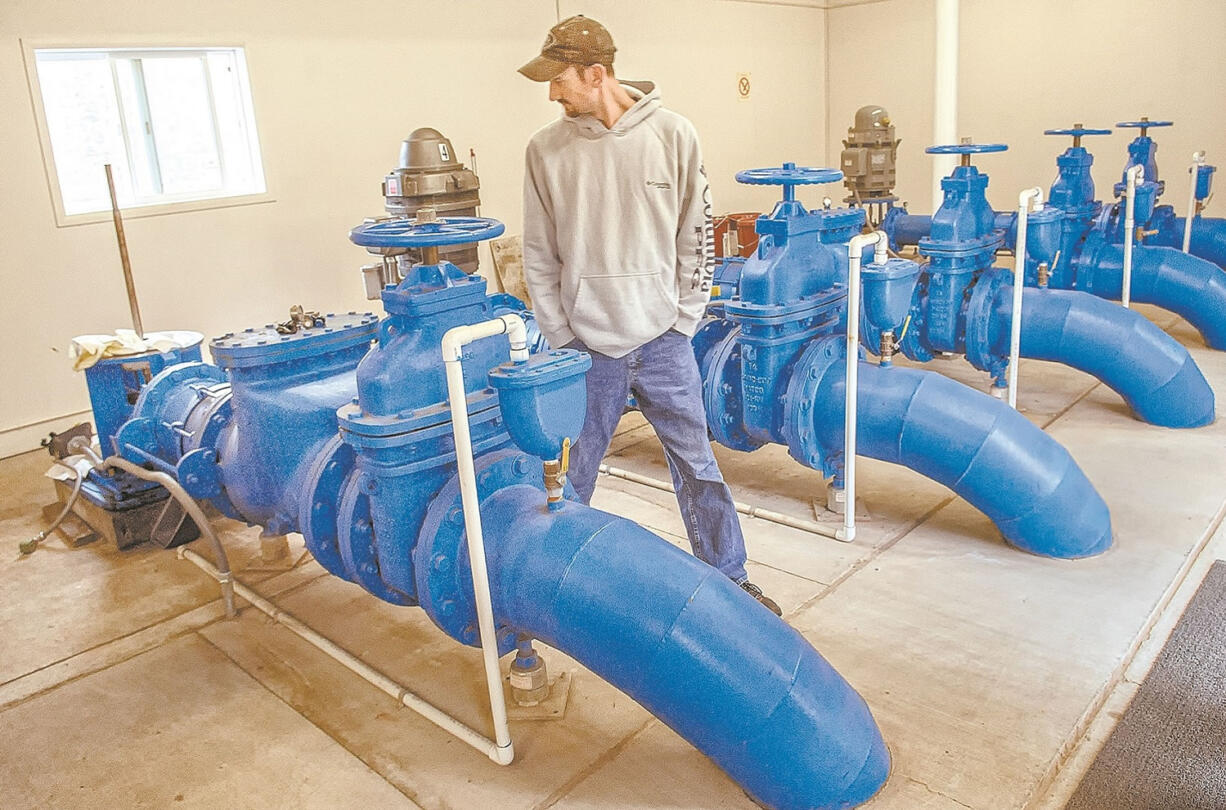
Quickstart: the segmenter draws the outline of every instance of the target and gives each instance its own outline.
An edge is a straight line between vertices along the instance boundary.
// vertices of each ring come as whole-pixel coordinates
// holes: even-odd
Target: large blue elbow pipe
[[[1044,557],[1077,558],[1098,554],[1110,546],[1113,537],[1107,505],[1066,450],[1006,403],[935,373],[901,367],[885,367],[861,362],[858,377],[858,454],[903,465],[947,486],[993,520],[1009,543]],[[841,362],[825,371],[814,399],[814,424],[819,440],[827,447],[841,447],[846,380]]]
[[[483,523],[491,533],[491,580],[496,618],[567,653],[639,702],[713,760],[761,804],[775,809],[848,808],[867,800],[883,785],[889,770],[889,754],[865,702],[798,632],[779,620],[725,576],[630,521],[571,502],[556,512],[543,509],[541,489],[523,485],[504,488],[482,502]]]
[[[1200,332],[1208,346],[1215,349],[1226,349],[1226,274],[1215,264],[1172,248],[1139,246],[1133,250],[1131,300],[1153,304],[1176,313],[1187,320]],[[1117,300],[1121,299],[1123,272],[1123,245],[1100,244],[1095,248],[1087,248],[1076,260],[1078,267],[1076,274],[1078,288],[1107,299]]]
[[[1199,427],[1214,420],[1214,393],[1185,347],[1143,316],[1102,299],[1074,291],[1028,288],[1023,290],[1020,352],[1024,357],[1059,362],[1090,374],[1120,394],[1140,419],[1153,424],[1175,428]],[[994,301],[993,333],[988,339],[994,353],[1008,356],[1010,340],[1012,284],[1004,283]]]
[[[1211,261],[1226,270],[1226,219],[1198,217],[1194,219],[1188,251],[1193,255]],[[1175,232],[1179,237],[1181,245],[1186,218],[1175,218]]]

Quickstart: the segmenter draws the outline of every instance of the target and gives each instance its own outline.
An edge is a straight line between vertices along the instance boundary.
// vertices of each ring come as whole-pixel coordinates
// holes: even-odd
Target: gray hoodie
[[[653,83],[622,82],[636,103],[609,129],[593,116],[563,117],[537,132],[527,146],[524,192],[524,272],[540,328],[552,346],[561,347],[577,337],[592,350],[619,358],[672,328],[692,337],[709,299],[714,262],[710,196],[696,131],[687,119],[662,107]]]

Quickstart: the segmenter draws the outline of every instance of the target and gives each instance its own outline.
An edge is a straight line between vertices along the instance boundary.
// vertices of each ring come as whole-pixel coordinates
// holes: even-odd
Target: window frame
[[[140,218],[276,202],[271,176],[270,162],[265,154],[256,115],[257,102],[256,94],[247,65],[247,46],[241,42],[218,42],[207,44],[159,40],[155,42],[107,41],[104,36],[86,42],[20,39],[28,88],[40,145],[40,155],[49,192],[56,226],[61,228],[111,221],[113,212],[108,208],[102,211],[69,214],[65,211],[38,75],[36,50],[73,50],[85,52],[124,51],[133,56],[164,55],[169,51],[204,54],[210,51],[233,49],[241,50],[241,58],[237,60],[240,79],[246,85],[248,105],[245,111],[252,129],[251,135],[264,179],[265,191],[257,193],[203,197],[138,205],[120,205],[124,219]],[[120,134],[126,144],[128,134],[125,126]],[[131,160],[130,150],[126,159]]]

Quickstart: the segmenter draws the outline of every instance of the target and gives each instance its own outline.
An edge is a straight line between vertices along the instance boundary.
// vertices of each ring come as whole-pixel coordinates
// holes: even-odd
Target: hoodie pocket
[[[675,320],[677,312],[676,294],[666,289],[659,272],[581,277],[570,313],[570,321],[591,329],[634,336],[656,329],[662,324],[670,324]]]

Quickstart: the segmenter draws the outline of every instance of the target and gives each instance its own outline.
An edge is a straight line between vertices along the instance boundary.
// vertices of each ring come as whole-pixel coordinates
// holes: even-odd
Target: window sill
[[[271,193],[266,193],[235,196],[229,196],[124,208],[120,209],[122,217],[126,220],[206,210],[271,203],[277,200]],[[113,221],[112,211],[108,210],[68,215],[56,210],[56,226],[61,228]]]

